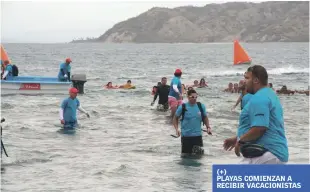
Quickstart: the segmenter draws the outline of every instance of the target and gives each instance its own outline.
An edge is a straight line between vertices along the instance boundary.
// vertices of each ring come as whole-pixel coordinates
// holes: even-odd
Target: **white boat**
[[[84,84],[86,81],[86,74],[76,74],[71,76],[71,82],[64,82],[58,81],[58,77],[52,77],[30,76],[14,76],[13,79],[7,80],[1,80],[1,96],[8,95],[22,94],[29,95],[53,94],[68,94],[69,88],[74,87],[78,89],[80,93],[84,93]],[[1,61],[10,60],[3,46],[1,44]]]
[[[18,94],[29,95],[56,94],[68,94],[69,88],[74,86],[78,89],[80,93],[84,93],[84,84],[86,81],[86,75],[82,74],[72,75],[72,82],[62,82],[58,81],[58,78],[54,77],[50,77],[28,76],[17,76],[10,80],[1,80],[1,96],[8,95],[13,95]]]

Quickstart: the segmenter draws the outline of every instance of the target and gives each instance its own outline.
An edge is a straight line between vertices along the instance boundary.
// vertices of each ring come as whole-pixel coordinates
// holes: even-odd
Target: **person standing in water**
[[[243,109],[245,105],[250,99],[253,95],[247,92],[246,87],[246,85],[244,84],[240,87],[239,87],[241,91],[241,93],[236,103],[231,110],[233,110],[231,111],[235,110],[236,106],[238,106],[238,105],[241,101],[241,110]]]
[[[72,81],[70,80],[71,74],[70,76],[71,70],[70,62],[71,64],[72,60],[69,58],[68,57],[65,61],[65,63],[60,64],[60,67],[58,75],[58,80],[61,81]]]
[[[75,97],[77,97],[78,90],[75,88],[70,88],[69,92],[70,96],[68,98],[64,99],[61,105],[60,112],[60,120],[61,124],[63,124],[65,129],[72,129],[76,128],[77,124],[77,110],[78,110],[86,114],[88,118],[90,117],[89,113],[84,110],[81,106],[79,100]]]
[[[182,71],[180,69],[176,69],[174,75],[174,76],[171,81],[169,93],[168,97],[168,101],[171,111],[171,118],[173,119],[174,116],[177,108],[180,104],[181,106],[183,102],[182,93],[182,84],[180,79],[182,75]]]
[[[240,151],[244,157],[240,163],[243,164],[284,164],[288,161],[289,157],[287,140],[284,127],[283,109],[279,98],[273,90],[268,87],[268,74],[265,68],[259,65],[255,65],[248,68],[247,72],[245,75],[245,81],[247,92],[253,94],[252,98],[244,107],[240,114],[238,131],[236,136],[225,140],[223,146],[226,151],[235,148],[235,154],[240,157]]]
[[[187,94],[188,98],[188,102],[183,104],[179,106],[174,117],[173,122],[174,127],[176,131],[177,137],[181,136],[181,143],[182,145],[181,156],[184,156],[192,154],[201,155],[204,153],[202,149],[203,145],[201,123],[202,121],[205,126],[206,124],[207,133],[211,135],[211,128],[209,122],[205,105],[197,101],[197,92],[194,90],[189,90]],[[181,122],[181,132],[178,127],[179,118],[182,117]]]
[[[161,81],[161,84],[157,87],[157,91],[155,93],[153,101],[151,104],[151,106],[153,106],[158,96],[159,96],[159,102],[158,100],[157,110],[161,110],[166,111],[169,109],[168,101],[168,97],[170,88],[170,86],[166,84],[167,82],[167,78],[165,77],[163,77]]]

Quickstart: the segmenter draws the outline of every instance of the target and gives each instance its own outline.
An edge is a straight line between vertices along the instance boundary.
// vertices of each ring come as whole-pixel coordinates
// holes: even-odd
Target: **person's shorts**
[[[169,107],[168,103],[164,104],[158,104],[157,106],[157,110],[160,111],[166,111],[170,108]]]
[[[202,136],[194,136],[192,137],[181,137],[182,151],[182,153],[191,154],[193,153],[193,149],[195,149],[194,145],[195,146],[198,146],[202,148],[203,147],[203,143]]]
[[[170,108],[175,107],[176,107],[183,104],[183,100],[178,100],[174,97],[168,97],[168,101]]]

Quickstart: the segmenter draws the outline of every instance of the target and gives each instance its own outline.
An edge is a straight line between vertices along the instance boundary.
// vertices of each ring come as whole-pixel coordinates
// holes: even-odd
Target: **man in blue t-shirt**
[[[2,78],[2,79],[6,80],[10,80],[13,79],[13,70],[12,66],[8,60],[5,60],[3,63],[4,68],[4,72]]]
[[[69,58],[67,58],[65,62],[65,63],[60,64],[60,67],[58,75],[58,80],[61,81],[70,81],[70,77],[71,69],[70,63],[73,61]]]
[[[181,135],[182,151],[182,155],[196,153],[195,148],[203,148],[202,134],[201,123],[203,122],[206,126],[208,134],[211,134],[211,128],[209,124],[209,120],[207,116],[207,112],[204,104],[197,103],[197,92],[194,90],[189,90],[187,94],[188,94],[188,102],[183,104],[184,105],[179,106],[174,117],[173,122],[174,128],[176,129],[176,133],[178,137]],[[181,133],[178,127],[178,121],[181,116],[183,116],[181,122]],[[184,109],[184,114],[181,113]],[[199,107],[200,104],[201,110]]]
[[[268,87],[268,75],[266,69],[259,65],[255,65],[255,66],[248,68],[245,78],[247,91],[253,95],[240,114],[239,125],[237,133],[237,137],[229,138],[224,141],[224,148],[230,150],[235,147],[235,152],[237,156],[240,156],[240,147],[246,147],[245,143],[250,143],[247,148],[256,151],[250,154],[242,150],[244,158],[241,163],[250,164],[282,164],[288,162],[289,157],[287,139],[285,135],[283,112],[282,106],[278,97],[274,91]]]
[[[170,88],[168,98],[168,103],[170,107],[171,111],[171,117],[173,118],[175,114],[177,107],[183,103],[182,92],[182,84],[180,79],[182,75],[182,71],[180,69],[176,69],[173,77],[170,84]]]
[[[70,95],[71,96],[65,99],[64,99],[61,105],[60,112],[60,120],[61,124],[63,124],[65,129],[72,129],[76,127],[77,125],[77,110],[78,110],[86,114],[88,118],[90,117],[88,113],[82,108],[78,99],[76,98],[78,91],[76,88],[70,88],[69,93]]]

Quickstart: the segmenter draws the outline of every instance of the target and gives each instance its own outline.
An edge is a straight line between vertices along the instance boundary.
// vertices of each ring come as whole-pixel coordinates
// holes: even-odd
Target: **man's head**
[[[229,90],[230,89],[233,89],[233,83],[230,82],[228,85]]]
[[[181,77],[182,73],[181,69],[176,69],[174,75],[174,76],[179,77]]]
[[[239,83],[239,87],[240,87],[245,84],[245,81],[244,80],[240,80]]]
[[[128,80],[127,83],[128,84],[130,85],[131,84],[131,80]]]
[[[5,64],[3,65],[8,65],[10,63],[9,60],[5,60],[3,63]]]
[[[247,92],[253,94],[254,94],[261,88],[267,86],[268,82],[268,74],[266,70],[263,66],[259,65],[255,65],[253,66],[248,68],[248,69],[244,76],[245,76],[245,80]]]
[[[69,64],[73,61],[69,58],[68,58],[65,60],[66,64]]]
[[[73,87],[69,89],[69,91],[70,97],[74,99],[75,98],[76,98],[78,92],[80,92],[75,88]]]
[[[268,86],[271,88],[273,88],[273,84],[272,83],[268,83]]]
[[[199,82],[197,81],[199,80],[195,80],[194,82],[194,86],[195,84],[197,86]]]
[[[161,82],[162,85],[166,85],[167,81],[167,78],[166,77],[162,77]]]
[[[240,88],[238,87],[238,83],[234,83],[234,89],[238,90],[236,89]]]
[[[189,103],[194,104],[196,103],[197,99],[198,96],[196,91],[193,89],[192,89],[188,91],[187,94],[188,99]]]

